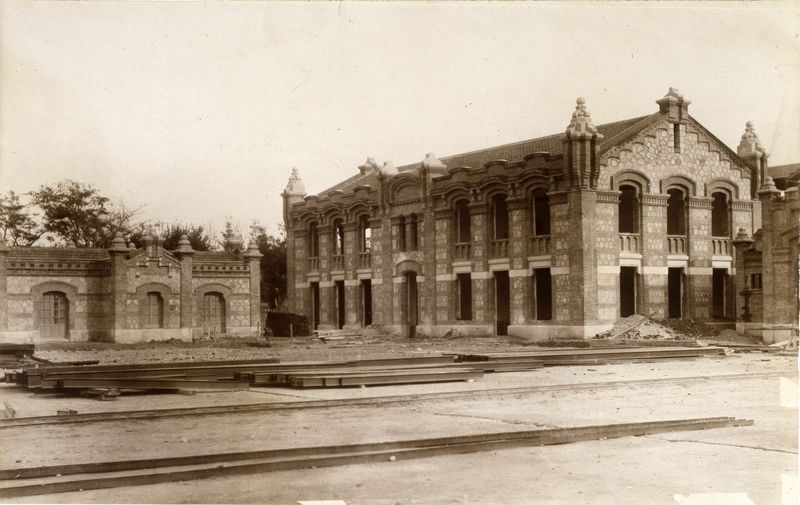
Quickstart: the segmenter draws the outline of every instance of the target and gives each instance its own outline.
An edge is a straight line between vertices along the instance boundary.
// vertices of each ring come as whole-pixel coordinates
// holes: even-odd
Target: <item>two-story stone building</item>
[[[731,241],[740,229],[748,236],[761,226],[761,203],[756,196],[765,174],[767,155],[749,121],[735,153],[689,114],[689,101],[672,87],[652,114],[595,126],[581,97],[564,133],[438,159],[430,153],[419,163],[397,168],[368,159],[354,176],[315,196],[307,195],[296,168],[283,195],[286,226],[290,309],[307,315],[319,329],[350,328],[376,324],[398,335],[440,335],[454,328],[464,334],[487,335],[507,333],[534,338],[561,337],[589,337],[610,327],[618,317],[638,313],[657,318],[686,318],[733,322],[737,309],[736,253]]]
[[[42,247],[10,248],[0,245],[0,342],[37,342],[51,340],[129,342],[176,339],[189,341],[204,335],[255,335],[259,325],[260,283],[259,253],[253,242],[246,251],[237,250],[233,254],[194,251],[183,236],[176,251],[163,249],[163,239],[147,236],[145,246],[139,249],[126,245],[122,237],[116,236],[110,249],[82,249],[71,247]]]

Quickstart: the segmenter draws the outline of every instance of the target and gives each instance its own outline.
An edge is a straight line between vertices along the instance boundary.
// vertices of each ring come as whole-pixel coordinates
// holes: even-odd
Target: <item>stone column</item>
[[[550,206],[551,226],[551,271],[552,293],[552,318],[555,324],[564,325],[573,320],[578,315],[573,313],[576,308],[574,302],[578,294],[572,291],[570,281],[570,251],[573,241],[571,236],[574,226],[570,219],[570,211],[568,203],[567,194],[563,192],[548,193]]]
[[[531,299],[531,279],[527,267],[527,246],[531,231],[529,199],[524,197],[515,197],[507,201],[509,212],[509,225],[510,229],[509,248],[510,267],[509,272],[510,294],[510,325],[520,325],[524,324],[530,311]]]
[[[470,203],[472,272],[471,277],[473,302],[472,311],[473,321],[477,324],[493,324],[494,318],[491,309],[491,299],[492,291],[490,287],[493,275],[488,270],[488,214],[489,206],[485,203]]]
[[[780,247],[780,242],[775,238],[777,224],[775,220],[776,208],[780,204],[774,200],[779,197],[780,193],[771,177],[767,177],[758,192],[764,218],[761,231],[762,275],[763,321],[765,327],[777,321],[775,303],[769,302],[788,295],[780,290],[781,282],[775,276],[781,270],[776,268],[779,260],[776,254],[776,246]],[[765,331],[761,338],[768,344],[774,342],[771,331]]]
[[[114,340],[117,341],[118,336],[116,332],[127,328],[127,298],[128,294],[127,285],[127,262],[129,251],[120,232],[118,232],[112,241],[111,247],[108,251],[111,257],[111,288],[113,308],[113,318]]]
[[[619,214],[619,191],[598,191],[596,195],[595,218],[591,227],[594,232],[595,270],[597,277],[597,288],[593,296],[597,300],[596,317],[597,324],[613,325],[620,314],[621,301],[620,276],[620,244],[618,228]]]
[[[642,262],[641,281],[640,285],[643,292],[639,299],[641,303],[640,313],[656,319],[665,319],[667,315],[667,275],[668,271],[667,260],[667,195],[655,194],[644,194],[642,198]]]
[[[319,259],[320,265],[319,269],[320,277],[319,283],[320,301],[320,317],[319,330],[328,330],[335,329],[336,327],[335,287],[331,279],[330,271],[331,267],[331,243],[330,222],[321,223],[318,228],[319,236]]]
[[[687,201],[688,212],[687,249],[689,255],[686,290],[688,294],[685,298],[687,302],[683,312],[685,318],[709,319],[712,315],[712,263],[711,222],[712,198],[692,196]]]
[[[260,259],[263,255],[259,251],[255,241],[251,239],[244,256],[249,269],[250,287],[250,323],[251,331],[257,334],[261,324],[260,310],[261,298],[261,289]]]
[[[433,209],[430,205],[424,212],[420,213],[417,224],[419,241],[418,250],[423,252],[422,263],[424,282],[418,284],[419,296],[419,324],[423,326],[422,330],[430,334],[438,321],[437,306],[436,258],[437,246],[436,241],[435,218]]]
[[[751,170],[751,185],[749,195],[750,199],[755,200],[753,207],[751,229],[756,230],[762,227],[762,210],[758,192],[766,178],[767,174],[767,160],[769,155],[762,145],[754,129],[752,121],[747,121],[745,131],[741,138],[740,143],[737,148],[737,153],[739,156]],[[745,195],[741,195],[741,199],[745,199]]]
[[[399,299],[394,297],[393,279],[394,277],[394,263],[393,259],[394,255],[393,239],[394,221],[391,217],[385,216],[380,220],[382,221],[380,239],[380,246],[382,252],[378,258],[381,264],[381,282],[380,289],[373,292],[380,292],[380,300],[374,307],[373,317],[379,311],[381,324],[389,326],[395,325],[394,318],[394,314],[400,311],[395,309],[395,305],[399,303]]]
[[[175,255],[179,258],[180,264],[180,328],[192,329],[195,325],[193,319],[193,306],[194,302],[192,277],[193,275],[193,256],[195,252],[192,248],[186,235],[181,235]]]
[[[429,256],[433,256],[435,264],[432,270],[435,287],[435,300],[436,320],[438,324],[454,319],[453,292],[454,276],[451,272],[452,254],[452,234],[450,226],[452,219],[453,211],[448,206],[436,210],[434,214],[435,224],[433,248],[428,247],[426,251],[426,261]]]
[[[736,321],[738,334],[744,334],[746,330],[743,323],[750,321],[749,307],[745,307],[748,301],[743,292],[747,289],[747,273],[745,269],[745,254],[752,244],[754,240],[748,236],[747,231],[743,228],[739,228],[738,232],[733,242],[736,251],[735,256],[735,287],[736,285],[734,315]]]
[[[351,330],[357,330],[361,325],[361,309],[359,301],[358,282],[356,274],[356,270],[358,266],[359,246],[359,239],[357,231],[357,226],[355,222],[348,222],[343,225],[344,235],[344,250],[345,294],[345,316],[344,329]]]

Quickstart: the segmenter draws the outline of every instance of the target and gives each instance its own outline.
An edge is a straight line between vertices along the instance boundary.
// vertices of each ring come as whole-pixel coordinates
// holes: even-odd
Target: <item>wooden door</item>
[[[39,306],[37,315],[40,334],[40,338],[49,340],[58,339],[68,339],[69,304],[64,292],[48,292],[44,294]]]
[[[225,305],[223,296],[219,293],[212,292],[207,293],[203,296],[202,311],[202,327],[205,332],[212,332],[216,334],[224,334],[226,330],[225,317]]]

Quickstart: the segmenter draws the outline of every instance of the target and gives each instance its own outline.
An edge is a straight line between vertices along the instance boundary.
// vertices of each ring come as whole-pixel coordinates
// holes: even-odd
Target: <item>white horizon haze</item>
[[[800,2],[443,3],[143,2],[66,2],[10,0],[0,3],[0,191],[25,192],[66,179],[92,184],[106,196],[134,207],[145,205],[140,217],[157,221],[183,221],[222,230],[224,216],[231,216],[245,234],[255,218],[275,233],[282,218],[281,193],[294,166],[311,195],[355,174],[368,156],[400,166],[422,160],[428,151],[443,156],[564,132],[578,96],[583,96],[596,125],[649,114],[672,85],[691,102],[689,112],[734,151],[747,121],[752,120],[773,166],[800,161]]]

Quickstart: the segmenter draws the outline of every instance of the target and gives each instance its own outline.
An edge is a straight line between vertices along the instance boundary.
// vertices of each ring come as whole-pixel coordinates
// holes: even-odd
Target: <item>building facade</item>
[[[580,97],[564,133],[438,159],[430,153],[419,163],[397,168],[368,159],[354,176],[317,195],[307,195],[296,168],[283,194],[287,241],[289,309],[307,315],[319,329],[354,329],[373,324],[399,336],[441,335],[453,329],[469,335],[511,334],[535,339],[592,336],[611,327],[618,317],[639,313],[655,318],[689,318],[733,323],[739,310],[734,239],[739,231],[750,237],[762,224],[760,190],[766,171],[767,154],[749,121],[735,153],[688,113],[690,102],[672,87],[652,114],[596,126]]]
[[[259,330],[260,284],[259,253],[253,242],[246,251],[238,250],[232,254],[194,251],[183,236],[176,251],[168,251],[163,248],[163,239],[147,236],[144,248],[127,247],[121,236],[116,236],[110,249],[86,249],[47,247],[9,248],[0,245],[0,342],[76,341],[103,341],[125,343],[142,341],[175,339],[187,341],[210,335],[253,335]]]

